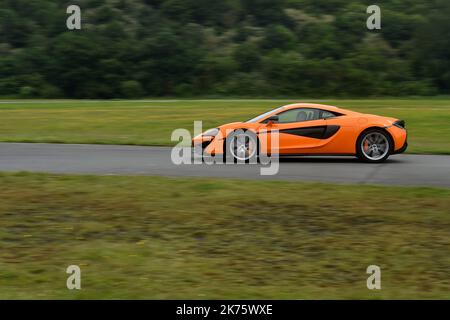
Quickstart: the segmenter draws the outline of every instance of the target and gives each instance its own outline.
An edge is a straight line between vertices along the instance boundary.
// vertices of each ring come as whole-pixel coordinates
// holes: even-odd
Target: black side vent
[[[406,128],[405,123],[405,121],[403,120],[399,120],[395,122],[394,125],[395,126],[405,129]]]

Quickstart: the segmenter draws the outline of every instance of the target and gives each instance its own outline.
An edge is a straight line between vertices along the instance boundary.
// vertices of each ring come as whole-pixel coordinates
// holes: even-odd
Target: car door
[[[280,112],[278,115],[278,122],[270,125],[271,130],[276,129],[279,131],[279,154],[298,154],[315,152],[322,144],[322,137],[324,136],[326,128],[326,120],[321,118],[321,110],[312,108],[296,108]]]

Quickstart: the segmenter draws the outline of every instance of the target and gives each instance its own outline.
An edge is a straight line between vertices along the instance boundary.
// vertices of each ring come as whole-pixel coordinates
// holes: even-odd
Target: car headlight
[[[210,129],[206,131],[201,135],[203,136],[207,136],[214,137],[219,133],[219,129],[215,128],[211,129]]]

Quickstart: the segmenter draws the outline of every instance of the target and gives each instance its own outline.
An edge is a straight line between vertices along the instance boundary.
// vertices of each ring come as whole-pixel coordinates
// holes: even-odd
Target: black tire
[[[361,161],[371,163],[379,163],[384,161],[392,154],[393,146],[393,140],[389,134],[385,130],[377,128],[371,128],[361,133],[357,140],[356,144],[356,148],[357,156]]]
[[[244,130],[240,129],[233,132],[226,138],[224,145],[224,162],[229,163],[257,163],[257,161],[259,150],[259,142],[254,132],[248,130]],[[232,141],[238,137],[236,136],[245,137],[248,139],[248,144],[252,146],[250,154],[246,154],[245,156],[238,157],[236,150],[233,151],[232,149],[236,145]]]

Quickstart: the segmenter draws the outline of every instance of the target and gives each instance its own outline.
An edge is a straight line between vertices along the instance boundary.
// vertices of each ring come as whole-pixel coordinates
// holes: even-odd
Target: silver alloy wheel
[[[379,160],[385,157],[389,151],[389,142],[386,136],[379,132],[372,132],[363,137],[361,144],[361,149],[364,156],[373,161]]]
[[[230,151],[233,157],[239,160],[243,161],[247,160],[251,158],[255,155],[257,150],[256,146],[256,142],[249,134],[241,133],[234,136],[230,144]]]

